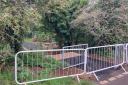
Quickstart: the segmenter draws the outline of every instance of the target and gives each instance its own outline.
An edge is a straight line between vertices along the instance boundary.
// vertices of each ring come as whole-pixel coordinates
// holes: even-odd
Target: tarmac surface
[[[97,85],[128,85],[128,66],[124,66],[127,72],[124,72],[121,68],[117,70],[114,71],[114,69],[112,73],[112,70],[110,74],[108,72],[107,74],[109,77],[104,76],[104,80],[102,76],[101,80],[98,82],[97,81]],[[97,76],[100,77],[100,75]]]
[[[128,74],[127,74],[125,75],[124,75],[120,78],[118,78],[115,80],[111,82],[110,82],[107,84],[105,85],[128,85]]]
[[[115,76],[103,81],[101,81],[96,85],[128,85],[128,71],[127,73],[123,73],[116,76]]]

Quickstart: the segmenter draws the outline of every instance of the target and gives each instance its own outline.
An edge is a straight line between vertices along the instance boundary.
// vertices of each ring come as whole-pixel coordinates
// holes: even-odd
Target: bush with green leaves
[[[23,61],[24,66],[28,66],[32,67],[33,66],[46,67],[50,67],[51,65],[54,66],[58,67],[62,66],[61,61],[59,61],[55,60],[53,56],[49,56],[42,53],[24,53],[19,55],[19,59],[20,65]]]
[[[106,50],[102,50],[94,52],[99,56],[101,57],[110,58],[115,57],[115,50],[114,49],[108,50],[110,49]]]
[[[75,33],[77,33],[77,30],[73,31],[75,29],[72,29],[70,25],[71,21],[75,19],[79,13],[79,11],[78,10],[83,7],[83,6],[87,4],[87,0],[70,0],[69,3],[63,6],[61,6],[61,4],[56,3],[52,3],[50,4],[48,9],[45,13],[43,22],[44,24],[45,29],[46,29],[54,33],[55,33],[55,39],[59,44],[60,48],[61,47],[65,45],[70,45],[74,43],[73,41]]]
[[[29,74],[33,75],[32,74],[33,71],[36,76],[43,75],[45,78],[45,76],[49,76],[50,73],[58,69],[62,68],[63,65],[61,61],[57,61],[57,60],[52,57],[54,56],[49,56],[42,53],[22,53],[18,55],[18,63],[17,61],[18,65],[18,75],[22,75],[23,76],[19,76],[19,80],[22,79],[22,81],[25,77],[29,80],[29,75]],[[39,73],[36,73],[36,69],[37,71]],[[27,76],[28,76],[27,78],[26,76]],[[38,70],[39,69],[41,70]]]
[[[80,84],[74,79],[72,78],[60,78],[62,79],[51,80],[43,82],[33,83],[28,85],[68,85],[66,84],[70,85],[97,85],[95,84],[90,81],[85,80],[81,80]],[[6,71],[4,72],[0,72],[0,79],[1,85],[17,85],[15,81],[14,82],[14,78],[11,77],[14,75],[12,71]],[[31,77],[31,73],[29,76],[26,76],[27,75],[26,72],[28,71],[24,71],[24,73],[21,73],[24,74],[24,78],[25,76],[27,77]],[[21,76],[21,74],[19,75],[17,76]]]
[[[22,71],[19,71],[17,77],[18,75],[18,81],[22,82],[23,81],[27,81],[31,79],[32,78],[32,74],[28,68],[24,67],[23,69],[22,67]]]
[[[0,71],[5,70],[6,70],[8,66],[10,66],[14,65],[13,61],[14,63],[14,57],[12,56],[14,56],[12,51],[11,50],[10,46],[7,44],[2,44],[4,43],[0,44]]]
[[[48,32],[36,31],[35,34],[36,37],[38,42],[50,42],[54,41],[54,37],[52,33]]]

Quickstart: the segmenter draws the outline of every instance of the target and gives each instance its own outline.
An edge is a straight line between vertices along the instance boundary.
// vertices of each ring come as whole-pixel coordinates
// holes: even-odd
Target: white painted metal
[[[125,57],[126,61],[127,65],[128,63],[128,43],[126,44],[125,45],[125,50],[126,56],[125,54],[126,58]]]
[[[63,49],[45,50],[38,50],[22,51],[18,52],[15,56],[15,81],[19,84],[25,84],[43,81],[45,81],[62,78],[69,77],[77,76],[78,82],[79,80],[78,74],[79,75],[81,75],[85,73],[90,74],[94,74],[94,75],[98,81],[99,79],[97,75],[96,76],[96,72],[97,72],[120,66],[121,66],[124,71],[126,72],[125,68],[123,66],[124,63],[128,62],[128,44],[119,44],[102,46],[92,47],[88,47],[88,45],[86,44],[79,44],[81,45],[76,45],[63,47]],[[45,61],[42,61],[42,65],[45,64],[50,64],[50,66],[44,68],[40,66],[43,71],[43,69],[47,72],[43,74],[43,75],[47,76],[44,78],[40,73],[40,75],[35,75],[35,74],[33,71],[34,68],[39,66],[38,64],[40,63],[39,61],[44,59],[44,57],[47,61],[47,58],[50,58],[50,62],[49,63],[45,63]],[[30,72],[26,73],[26,75],[31,74],[32,74],[31,79],[28,78],[27,80],[23,79],[20,79],[19,76],[23,77],[22,73],[19,72],[25,71],[23,70],[26,70]],[[53,74],[48,75],[49,69],[53,69],[52,72],[55,70],[54,76]],[[35,73],[36,72],[38,74],[39,70],[38,69],[37,67]],[[33,60],[30,63],[29,59]],[[57,63],[52,63],[52,61],[54,61]],[[58,63],[61,63],[61,65],[56,64]],[[62,71],[66,70],[66,72],[65,73]],[[32,71],[31,73],[29,70],[31,69]],[[32,64],[36,63],[35,66]],[[36,59],[38,61],[33,61]],[[36,55],[36,58],[33,57]],[[40,58],[41,56],[41,59],[37,59]],[[21,59],[21,61],[18,60]],[[52,66],[56,65],[55,66],[55,67]],[[18,74],[20,73],[20,75]],[[58,69],[60,70],[57,70]]]
[[[79,44],[77,45],[65,46],[64,45],[63,49],[86,49],[88,46],[88,44]]]
[[[74,64],[70,64],[67,66],[62,67],[65,68],[63,69],[68,68],[76,66],[83,65],[84,63],[84,53],[82,57],[80,56],[76,56],[76,59],[74,59],[73,63],[70,57],[70,59],[64,59],[65,56],[63,56],[63,53],[66,53],[66,50],[64,50],[62,54],[63,60],[63,65],[65,61],[66,62],[69,61],[67,62],[72,63]],[[88,44],[79,44],[77,45],[66,46],[62,48],[64,49],[84,49],[88,48]]]
[[[79,56],[83,56],[84,59],[84,57],[85,49],[55,49],[53,50],[36,50],[22,51],[18,52],[15,56],[15,81],[19,84],[25,84],[37,82],[43,81],[47,81],[49,80],[62,78],[67,77],[77,76],[77,80],[78,79],[78,75],[80,75],[84,73],[84,64],[82,65],[73,66],[68,68],[63,69],[63,66],[61,65],[65,65],[71,63],[71,61],[69,62],[65,62],[65,64],[61,64],[62,62],[62,52],[65,51],[64,55],[63,53],[64,59],[67,59],[72,58],[72,61],[77,57],[75,55]]]
[[[85,63],[86,67],[85,65],[86,72],[87,74],[91,74],[93,73],[97,80],[99,80],[95,73],[96,72],[102,71],[108,69],[115,67],[121,66],[125,72],[126,72],[125,68],[122,66],[125,62],[125,55],[124,48],[124,44],[116,44],[114,45],[109,45],[103,46],[91,47],[87,48],[85,52],[86,52],[86,56],[85,61],[86,59]]]

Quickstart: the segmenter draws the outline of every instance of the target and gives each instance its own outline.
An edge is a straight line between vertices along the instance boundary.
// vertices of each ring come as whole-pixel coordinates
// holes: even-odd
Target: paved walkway
[[[118,75],[114,77],[109,78],[108,80],[100,81],[99,85],[128,85],[128,71],[127,73],[123,73]]]

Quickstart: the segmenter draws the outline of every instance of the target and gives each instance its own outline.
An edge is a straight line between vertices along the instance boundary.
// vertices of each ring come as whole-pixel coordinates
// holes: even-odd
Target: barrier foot
[[[122,64],[121,67],[124,71],[124,72],[128,72],[126,70],[123,66]]]
[[[95,72],[93,73],[95,78],[96,78],[97,81],[99,81],[99,79]]]
[[[78,83],[80,83],[80,79],[78,75],[77,76]]]

